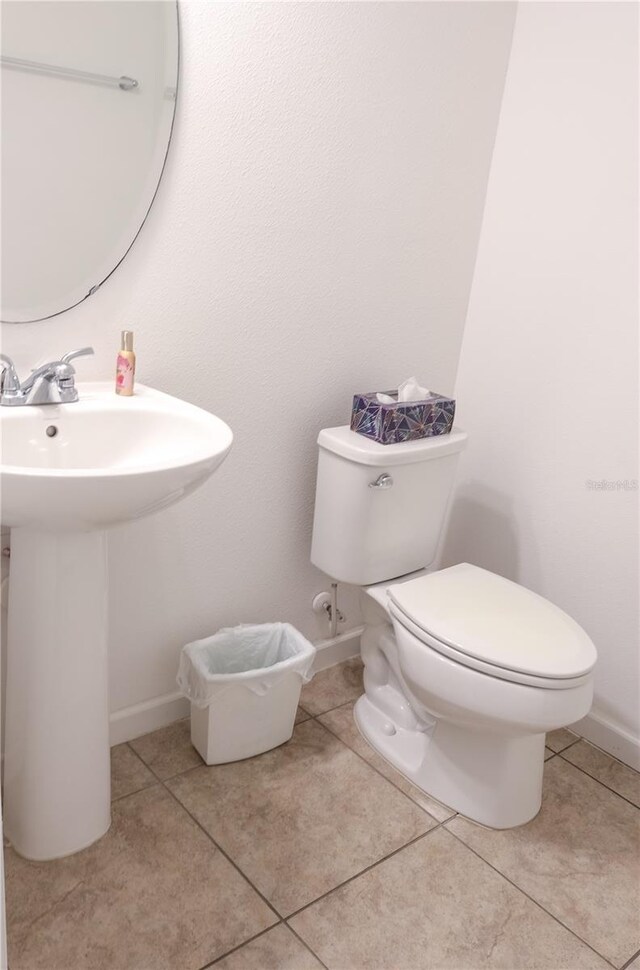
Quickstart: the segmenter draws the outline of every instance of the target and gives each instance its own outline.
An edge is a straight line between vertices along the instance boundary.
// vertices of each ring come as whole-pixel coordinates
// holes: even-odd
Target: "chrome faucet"
[[[69,361],[81,356],[93,355],[94,351],[90,346],[65,354],[58,360],[50,362],[36,369],[21,383],[12,360],[4,354],[0,354],[0,359],[3,369],[0,379],[0,406],[18,406],[72,403],[78,401],[78,392],[75,386],[75,369]]]

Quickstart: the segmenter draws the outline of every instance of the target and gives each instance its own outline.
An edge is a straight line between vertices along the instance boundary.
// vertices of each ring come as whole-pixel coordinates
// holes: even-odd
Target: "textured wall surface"
[[[325,633],[310,610],[311,597],[328,583],[309,563],[318,429],[348,422],[352,392],[391,386],[413,373],[444,394],[453,387],[514,20],[514,5],[490,3],[186,3],[182,4],[183,71],[174,141],[160,192],[142,233],[123,265],[88,303],[50,322],[3,328],[3,346],[23,370],[72,347],[93,343],[96,359],[79,361],[78,373],[88,379],[112,378],[120,328],[135,330],[140,380],[218,413],[232,426],[237,441],[223,468],[195,496],[151,519],[114,531],[111,538],[111,691],[114,711],[174,690],[178,652],[183,642],[237,622],[287,619],[315,638]],[[351,626],[358,620],[353,594],[344,590],[343,607]]]
[[[593,715],[612,735],[600,732],[593,740],[623,745],[627,757],[640,746],[638,644],[638,491],[628,487],[590,488],[588,483],[638,480],[638,85],[638,7],[632,4],[520,4],[519,6],[456,389],[460,422],[470,433],[470,445],[463,457],[445,558],[450,562],[468,559],[523,583],[557,603],[586,628],[599,650]]]

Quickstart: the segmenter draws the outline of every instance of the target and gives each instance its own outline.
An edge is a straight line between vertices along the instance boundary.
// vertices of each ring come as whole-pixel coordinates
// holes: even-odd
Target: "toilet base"
[[[427,794],[470,819],[483,825],[497,829],[511,828],[528,822],[538,813],[541,803],[545,734],[511,737],[456,725],[448,721],[434,719],[433,723],[410,727],[401,726],[374,704],[364,693],[355,704],[354,713],[356,724],[364,737],[378,753],[410,781]]]

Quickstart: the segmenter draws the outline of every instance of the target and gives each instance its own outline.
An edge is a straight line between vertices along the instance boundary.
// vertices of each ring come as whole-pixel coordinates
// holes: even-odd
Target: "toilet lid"
[[[595,647],[585,632],[571,617],[539,595],[502,577],[470,564],[464,563],[388,588],[388,596],[399,611],[434,640],[439,641],[465,656],[505,670],[548,679],[575,678],[588,673],[594,666],[597,658]]]

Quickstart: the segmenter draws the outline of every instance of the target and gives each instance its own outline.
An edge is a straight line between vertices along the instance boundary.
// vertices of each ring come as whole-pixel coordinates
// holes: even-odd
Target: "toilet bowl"
[[[364,612],[369,621],[362,638],[362,654],[365,665],[365,693],[355,705],[355,718],[361,732],[371,745],[419,788],[472,820],[494,828],[507,828],[526,823],[538,813],[541,800],[545,733],[578,720],[589,710],[592,701],[595,648],[585,633],[570,617],[536,594],[478,567],[463,564],[396,584],[364,590],[378,605],[378,613]],[[545,638],[538,649],[537,637]]]
[[[424,792],[477,823],[500,829],[524,824],[537,814],[541,803],[545,732],[572,724],[587,714],[591,706],[596,649],[587,634],[572,618],[542,597],[512,581],[466,562],[438,571],[427,570],[435,558],[459,454],[468,437],[459,427],[445,435],[385,447],[343,427],[321,431],[311,561],[334,579],[362,587],[365,628],[361,639],[365,693],[355,704],[354,717],[363,736],[377,752]]]

